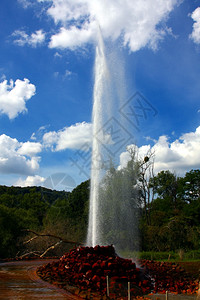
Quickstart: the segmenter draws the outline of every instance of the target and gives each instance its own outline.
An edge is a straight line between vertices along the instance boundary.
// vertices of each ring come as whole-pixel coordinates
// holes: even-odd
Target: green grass
[[[186,251],[185,251],[181,249],[174,252],[173,251],[167,252],[155,252],[151,251],[147,252],[132,252],[124,251],[120,253],[123,257],[135,259],[142,259],[164,261],[176,262],[181,261],[199,261],[200,259],[200,250]]]

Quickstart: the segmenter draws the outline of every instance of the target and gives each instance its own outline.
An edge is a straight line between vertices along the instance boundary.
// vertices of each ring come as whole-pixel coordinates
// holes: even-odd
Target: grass
[[[196,262],[200,261],[200,250],[186,251],[185,251],[181,249],[175,252],[171,251],[167,252],[156,252],[152,251],[144,252],[136,252],[124,251],[120,253],[120,255],[127,258],[138,259],[142,259],[153,260],[162,261],[177,262],[182,261],[193,262],[197,261]]]
[[[136,261],[139,259],[155,260],[157,261],[170,262],[178,264],[184,268],[186,272],[188,272],[191,276],[192,277],[197,279],[200,280],[200,250],[195,250],[186,252],[181,249],[181,250],[174,252],[156,252],[150,251],[152,252],[131,252],[125,251],[119,254],[124,257],[129,258],[130,258]]]

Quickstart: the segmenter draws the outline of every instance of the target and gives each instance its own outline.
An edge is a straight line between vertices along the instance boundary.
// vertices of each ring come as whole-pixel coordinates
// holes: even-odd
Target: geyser
[[[120,108],[126,100],[124,91],[123,67],[115,52],[111,51],[107,54],[103,41],[100,30],[99,31],[98,41],[96,49],[96,55],[94,73],[93,112],[92,116],[93,130],[92,158],[91,171],[90,203],[89,214],[89,220],[87,242],[87,246],[106,245],[114,244],[118,253],[122,250],[138,250],[138,236],[137,223],[138,209],[135,201],[137,192],[135,187],[137,182],[137,167],[135,163],[135,154],[133,150],[131,154],[132,158],[125,169],[118,169],[120,152],[125,150],[132,137],[128,130],[124,120],[120,113]]]
[[[95,78],[93,98],[93,113],[92,117],[93,131],[92,156],[91,171],[90,201],[88,234],[87,244],[93,246],[93,247],[98,244],[101,244],[99,232],[100,221],[99,200],[99,192],[100,184],[102,173],[102,150],[101,135],[103,123],[103,116],[105,101],[109,99],[106,94],[108,90],[109,73],[107,67],[105,56],[103,39],[102,38],[100,31],[99,32],[98,46],[96,48],[95,73]]]

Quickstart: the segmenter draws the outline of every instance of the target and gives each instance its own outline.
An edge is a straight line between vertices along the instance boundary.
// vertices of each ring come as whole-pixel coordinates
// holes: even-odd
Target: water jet
[[[125,82],[122,69],[123,69],[121,61],[116,60],[117,55],[107,51],[102,38],[101,32],[99,29],[98,42],[96,48],[96,55],[94,71],[93,111],[92,116],[93,132],[91,174],[89,221],[87,239],[86,245],[90,246],[114,244],[118,253],[122,250],[139,250],[138,228],[138,209],[136,204],[137,192],[136,183],[137,185],[137,167],[135,163],[135,155],[132,156],[132,160],[127,166],[126,170],[120,170],[116,168],[119,163],[119,156],[129,143],[132,136],[126,126],[126,122],[120,114],[120,107],[126,99],[124,91]],[[113,58],[115,56],[115,63]]]

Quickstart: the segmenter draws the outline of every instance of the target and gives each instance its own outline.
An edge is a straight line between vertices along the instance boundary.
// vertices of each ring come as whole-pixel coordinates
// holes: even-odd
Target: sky
[[[155,154],[155,172],[162,170],[169,170],[181,176],[192,169],[200,169],[200,1],[182,0],[49,0],[1,0],[0,5],[0,177],[0,184],[9,186],[14,185],[22,186],[41,185],[57,189],[71,189],[91,176],[89,171],[92,137],[92,115],[95,53],[98,33],[100,27],[109,58],[115,66],[115,73],[124,73],[123,88],[125,90],[123,102],[119,109],[123,115],[123,108],[134,100],[138,104],[145,104],[146,110],[135,108],[136,117],[126,121],[140,153],[144,155],[151,149]],[[129,155],[124,144],[118,153],[120,166],[125,166]]]

